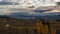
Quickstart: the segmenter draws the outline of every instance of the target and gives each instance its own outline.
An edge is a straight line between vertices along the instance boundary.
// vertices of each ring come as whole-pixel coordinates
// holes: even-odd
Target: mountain
[[[5,15],[0,15],[0,18],[4,18],[11,19],[11,18]]]
[[[27,13],[12,13],[6,16],[8,16],[8,17],[17,19],[60,19],[60,13],[51,13],[45,14],[41,13],[37,14],[39,13],[32,14],[34,13],[31,14]],[[57,18],[57,17],[58,17],[59,18]]]

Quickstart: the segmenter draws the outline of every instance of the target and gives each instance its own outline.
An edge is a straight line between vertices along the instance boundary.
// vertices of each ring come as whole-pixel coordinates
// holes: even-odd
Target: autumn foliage
[[[48,34],[48,26],[46,25],[44,26],[40,20],[38,23],[37,21],[37,24],[35,26],[36,29],[38,34],[42,33],[43,34]]]

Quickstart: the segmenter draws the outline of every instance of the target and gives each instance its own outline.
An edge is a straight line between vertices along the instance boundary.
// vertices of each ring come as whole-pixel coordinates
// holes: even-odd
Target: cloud
[[[3,0],[0,0],[1,1]]]

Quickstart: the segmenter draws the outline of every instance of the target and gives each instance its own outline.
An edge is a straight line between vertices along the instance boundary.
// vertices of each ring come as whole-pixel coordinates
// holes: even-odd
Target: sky
[[[0,12],[0,13],[4,13],[7,14],[9,12],[3,11],[5,12]],[[55,2],[60,1],[60,0],[54,0]],[[30,0],[26,0],[26,1],[31,2],[32,0],[28,1]],[[20,1],[18,0],[12,0],[15,1]],[[8,0],[3,0],[5,1],[10,1]],[[36,1],[38,0],[33,0],[35,1]],[[23,1],[25,0],[20,0]],[[1,2],[2,0],[0,0]],[[26,3],[25,5],[27,5]],[[47,1],[48,0],[46,0],[46,1]],[[38,5],[38,4],[37,3],[37,5]]]
[[[19,0],[10,0],[13,1],[21,1]],[[60,1],[60,0],[52,0],[57,2],[58,1]],[[9,0],[3,0],[5,1],[11,1]],[[1,2],[2,0],[0,0]],[[47,1],[49,0],[45,0]],[[24,0],[22,0],[22,1],[23,1]],[[28,1],[29,1],[30,0],[28,0]],[[42,0],[40,0],[40,1],[41,1]]]
[[[0,0],[1,1],[3,0]]]

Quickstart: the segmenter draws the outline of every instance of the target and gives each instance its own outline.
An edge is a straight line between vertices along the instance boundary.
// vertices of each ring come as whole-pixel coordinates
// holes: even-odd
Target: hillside
[[[36,24],[40,22],[40,20],[38,19],[29,19],[31,20],[27,19],[28,20],[24,19],[17,19],[5,18],[0,18],[0,34],[11,34],[9,33],[14,34],[23,34],[26,33],[24,34],[28,33],[29,34],[29,33],[33,34],[37,33],[35,30],[35,28]],[[49,19],[45,20],[41,20],[41,24],[42,22],[44,26],[45,25],[47,24],[49,28],[50,32],[52,31],[50,30],[52,27],[59,32],[60,30],[60,25],[59,27],[60,22],[56,20],[52,20],[54,19],[50,20],[52,19],[47,20]],[[49,22],[49,26],[48,24]],[[27,33],[27,31],[28,31],[28,32]],[[24,32],[25,33],[23,33],[23,32]]]

